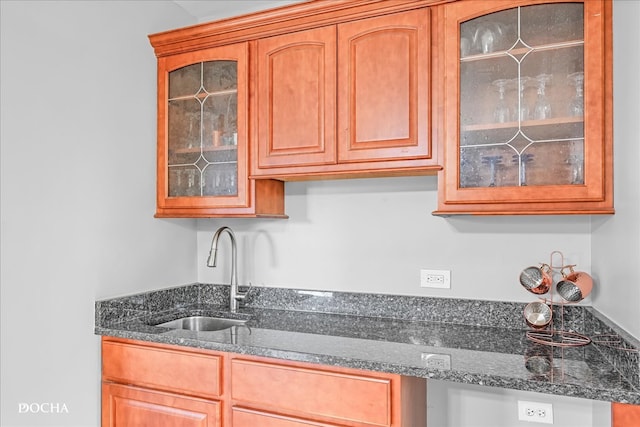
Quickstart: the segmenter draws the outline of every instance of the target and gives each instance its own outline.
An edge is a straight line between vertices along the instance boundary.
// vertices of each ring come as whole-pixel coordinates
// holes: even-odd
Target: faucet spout
[[[231,228],[224,226],[218,229],[213,236],[209,256],[207,260],[207,267],[216,267],[218,248],[218,241],[221,235],[226,232],[230,237],[232,249],[232,261],[230,285],[230,312],[236,312],[239,307],[239,301],[243,300],[246,296],[246,292],[240,292],[238,288],[237,271],[237,249],[235,236]]]

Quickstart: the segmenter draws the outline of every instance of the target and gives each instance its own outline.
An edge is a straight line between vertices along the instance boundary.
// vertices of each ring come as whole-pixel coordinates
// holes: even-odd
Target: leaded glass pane
[[[236,196],[238,192],[237,115],[237,63],[233,61],[209,61],[186,66],[169,73],[168,128],[168,174],[169,196],[173,197],[218,196]]]
[[[580,3],[560,3],[518,7],[490,14],[460,24],[460,169],[459,186],[463,188],[502,186],[548,185],[580,185],[584,183],[584,108],[583,93],[584,71],[584,6]]]

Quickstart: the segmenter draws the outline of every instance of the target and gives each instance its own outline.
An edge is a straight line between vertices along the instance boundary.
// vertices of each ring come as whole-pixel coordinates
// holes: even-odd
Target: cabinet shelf
[[[518,57],[524,55],[530,51],[544,51],[575,47],[584,45],[584,40],[571,40],[565,42],[540,45],[529,48],[525,47],[503,50],[487,53],[473,54],[465,56],[459,59],[462,62],[467,62],[483,60],[512,55],[513,56]]]
[[[201,152],[205,153],[208,152],[216,152],[237,151],[237,146],[231,145],[221,146],[216,147],[212,146],[203,147],[203,148],[198,147],[174,149],[169,151],[170,154],[197,154]]]
[[[227,89],[229,90],[224,90],[212,92],[208,92],[204,91],[194,94],[186,95],[170,98],[167,100],[170,102],[174,101],[189,100],[196,98],[201,100],[207,97],[212,96],[223,96],[237,94],[237,89]]]
[[[578,117],[563,117],[541,120],[528,120],[520,122],[520,127],[532,127],[545,126],[569,124],[579,124],[583,123],[583,116]],[[519,121],[511,121],[513,122],[497,123],[487,123],[467,125],[463,126],[461,130],[464,132],[470,132],[505,129],[518,129]]]

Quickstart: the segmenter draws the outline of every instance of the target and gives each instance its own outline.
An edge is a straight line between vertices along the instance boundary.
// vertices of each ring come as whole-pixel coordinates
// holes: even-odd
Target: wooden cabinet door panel
[[[438,73],[443,75],[438,89],[444,98],[442,132],[444,168],[438,178],[439,205],[437,214],[613,214],[613,188],[611,44],[611,2],[597,0],[583,2],[583,12],[577,17],[567,13],[567,25],[549,27],[546,33],[533,31],[536,13],[562,16],[561,10],[582,8],[581,3],[550,0],[537,2],[517,1],[454,2],[443,6],[438,34],[441,48]],[[490,47],[488,52],[477,49],[461,55],[461,37],[479,22],[500,22],[496,16],[507,17],[514,24],[505,44]],[[553,77],[546,95],[552,104],[551,117],[536,117],[535,108],[540,90],[538,79],[546,74]],[[584,115],[568,111],[577,89],[569,78],[573,74],[583,74]],[[508,112],[506,119],[496,115],[500,101],[499,81],[509,81],[507,100]],[[513,50],[517,55],[508,56],[511,40],[521,39]],[[524,55],[527,40],[533,46],[531,55]],[[582,27],[568,35],[557,29],[573,28]],[[526,81],[537,83],[537,88],[526,86]]]
[[[640,426],[640,405],[625,404],[613,402],[611,407],[612,411],[612,427],[627,427]]]
[[[102,427],[157,427],[161,426],[182,427],[221,427],[221,404],[216,402],[174,395],[169,393],[155,392],[139,388],[109,383],[102,383]]]
[[[285,414],[310,417],[341,422],[359,423],[376,426],[391,426],[391,379],[363,376],[257,362],[237,359],[232,359],[231,364],[231,390],[232,400],[258,408],[263,408]]]
[[[251,205],[248,175],[248,125],[247,121],[248,103],[248,42],[238,44],[158,58],[158,165],[157,201],[159,214],[166,210],[185,208],[246,208]],[[212,135],[214,125],[206,120],[213,111],[208,111],[206,105],[213,105],[223,91],[211,93],[201,107],[199,100],[204,90],[215,91],[215,84],[206,85],[206,89],[194,76],[182,77],[182,81],[191,78],[191,92],[179,93],[175,100],[171,100],[171,87],[181,87],[180,75],[174,77],[177,82],[172,86],[171,74],[188,68],[202,70],[203,76],[196,76],[203,81],[214,81],[228,76],[210,76],[209,73],[225,71],[224,67],[214,68],[204,66],[217,63],[235,63],[235,86],[226,92],[235,93],[235,96],[228,94],[228,102],[236,107],[223,110],[228,117],[236,117],[233,124],[236,134],[236,146],[213,147]],[[220,168],[215,150],[225,147],[228,163],[234,165],[235,190],[229,188],[227,193],[212,195],[200,194],[200,188],[213,185],[212,178],[206,171]],[[188,171],[199,172],[194,176],[196,189],[190,196],[185,192],[172,192],[170,187],[172,175],[169,171],[183,163]],[[179,113],[180,107],[171,108],[172,102],[189,102],[199,114]],[[172,137],[177,140],[188,139],[185,134],[191,128],[194,139],[190,148],[175,142],[171,147]],[[205,172],[200,173],[195,164],[200,168],[204,167],[204,159],[211,163],[206,166]],[[181,180],[186,182],[186,176]],[[174,152],[181,152],[180,156]],[[173,124],[176,129],[172,131]]]
[[[262,39],[258,41],[258,161],[259,167],[281,167],[295,165],[315,165],[335,163],[336,159],[335,149],[336,33],[335,25],[301,32]]]
[[[409,158],[427,158],[431,156],[428,132],[429,128],[430,38],[430,9],[423,9],[346,23],[338,26],[338,128],[338,157],[340,162],[371,160],[389,160]]]
[[[141,385],[146,387],[205,397],[219,397],[222,393],[222,386],[221,377],[222,361],[220,356],[204,354],[195,352],[185,352],[164,348],[149,347],[108,341],[103,341],[102,348],[102,371],[103,379],[128,384],[134,384]]]
[[[233,427],[340,427],[334,424],[329,424],[312,421],[293,418],[280,415],[250,410],[243,408],[233,408],[232,413],[232,420]]]

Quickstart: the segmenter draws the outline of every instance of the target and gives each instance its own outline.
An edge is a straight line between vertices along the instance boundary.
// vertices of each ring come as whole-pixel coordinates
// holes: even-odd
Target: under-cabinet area
[[[438,175],[438,215],[473,214],[613,214],[611,1],[512,0],[508,1],[431,0],[369,1],[354,0],[343,2],[312,1],[148,36],[158,58],[158,216],[262,216],[285,217],[283,181],[387,176]]]
[[[426,385],[424,379],[335,367],[329,367],[228,353],[104,337],[102,343],[102,426],[169,425],[220,427],[239,427],[350,426],[357,427],[374,426],[405,427],[424,426],[426,422]]]

